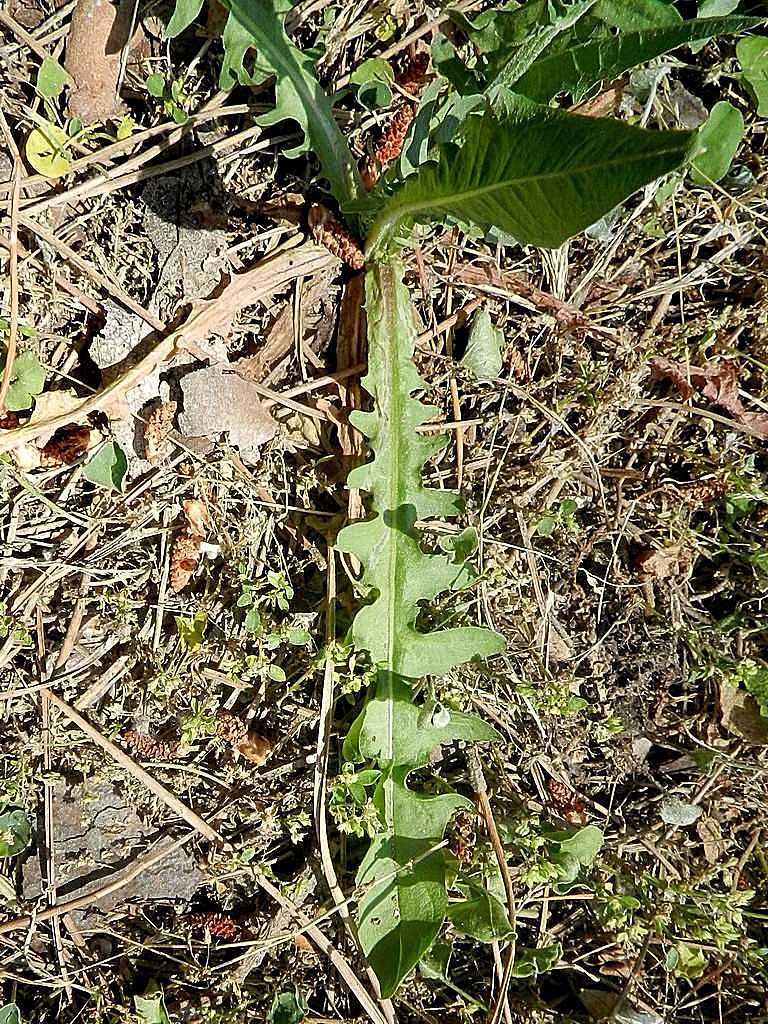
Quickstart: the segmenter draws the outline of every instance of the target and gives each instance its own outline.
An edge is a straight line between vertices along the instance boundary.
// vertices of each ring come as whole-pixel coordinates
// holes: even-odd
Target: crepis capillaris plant
[[[657,0],[628,4],[618,0],[539,1],[502,5],[481,25],[464,20],[462,27],[476,44],[472,67],[466,67],[446,39],[432,48],[439,84],[416,116],[406,148],[420,157],[390,171],[370,194],[366,194],[353,155],[334,118],[332,102],[315,78],[313,58],[294,47],[283,25],[291,0],[224,0],[230,12],[224,31],[223,88],[275,78],[275,107],[261,123],[294,120],[302,130],[302,143],[288,155],[312,149],[341,212],[366,240],[365,298],[368,324],[368,373],[363,382],[373,401],[373,411],[353,413],[353,423],[365,436],[374,457],[352,473],[348,483],[369,493],[371,518],[346,526],[338,536],[338,547],[360,559],[367,596],[354,621],[353,637],[375,665],[376,685],[345,741],[345,758],[372,764],[379,773],[374,798],[381,824],[359,868],[358,935],[384,996],[390,996],[432,945],[449,910],[446,889],[447,858],[441,843],[451,815],[469,801],[452,791],[428,795],[409,787],[409,775],[428,764],[430,751],[440,742],[495,740],[496,732],[478,718],[449,711],[414,697],[419,680],[503,650],[502,638],[488,629],[471,627],[422,631],[418,625],[422,605],[469,582],[472,573],[458,550],[427,554],[420,540],[419,521],[455,516],[461,511],[458,494],[423,486],[422,468],[444,443],[416,430],[436,412],[416,396],[428,389],[411,362],[415,343],[414,319],[400,256],[413,225],[450,222],[518,244],[557,248],[638,190],[689,161],[699,145],[696,133],[646,130],[619,120],[579,116],[548,104],[561,93],[577,101],[629,69],[676,47],[753,29],[762,19],[735,17],[683,20],[672,4]],[[178,0],[167,34],[176,35],[196,18],[204,0]],[[451,904],[451,919],[461,921],[460,904]],[[490,916],[505,921],[501,903]]]

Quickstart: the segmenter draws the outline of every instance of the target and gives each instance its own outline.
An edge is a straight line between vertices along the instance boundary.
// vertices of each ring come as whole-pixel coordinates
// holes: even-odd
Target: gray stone
[[[57,879],[57,893],[60,900],[89,893],[114,881],[154,847],[156,830],[141,821],[129,799],[108,782],[74,784],[61,791],[55,790],[53,804],[54,845]],[[183,846],[174,850],[116,891],[99,898],[92,906],[72,913],[77,923],[94,924],[94,917],[127,904],[159,900],[188,901],[196,889],[207,881]],[[23,867],[23,890],[26,900],[39,900],[44,890],[40,853],[29,858]],[[41,836],[37,842],[42,851]]]
[[[191,437],[217,436],[228,432],[230,442],[239,447],[241,454],[251,463],[258,461],[258,449],[276,434],[277,424],[263,404],[262,400],[253,384],[221,365],[215,365],[188,373],[180,382],[185,407],[178,417],[179,428],[184,435]]]

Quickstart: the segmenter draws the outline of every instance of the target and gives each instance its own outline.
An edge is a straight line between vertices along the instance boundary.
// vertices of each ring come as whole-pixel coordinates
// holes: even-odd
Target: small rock
[[[227,367],[219,364],[188,373],[180,382],[185,407],[178,417],[179,427],[183,434],[190,437],[214,436],[228,433],[230,442],[238,446],[243,457],[250,462],[258,461],[258,449],[277,433],[277,424],[265,407],[255,387],[235,373],[228,372]]]
[[[107,781],[94,784],[79,783],[69,786],[63,792],[55,791],[53,804],[54,848],[57,870],[58,893],[60,898],[86,894],[103,886],[149,851],[157,829],[142,823],[132,803]],[[76,922],[92,924],[94,914],[104,913],[129,902],[156,900],[189,900],[194,891],[207,880],[183,847],[173,851],[121,888],[100,898],[92,907],[72,912]],[[38,901],[43,890],[43,878],[38,856],[27,858],[23,868],[23,891],[26,899]]]

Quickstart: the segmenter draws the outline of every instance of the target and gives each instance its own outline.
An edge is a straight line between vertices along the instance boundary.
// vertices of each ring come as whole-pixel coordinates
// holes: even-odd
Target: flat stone
[[[128,798],[109,782],[75,784],[54,792],[53,808],[54,842],[58,898],[63,899],[83,895],[107,885],[153,848],[157,830],[142,822]],[[174,850],[119,889],[100,898],[90,907],[72,912],[77,924],[94,924],[99,916],[127,904],[161,900],[187,901],[206,878],[183,847]],[[44,894],[40,852],[27,859],[23,867],[23,891],[25,899],[36,901]]]

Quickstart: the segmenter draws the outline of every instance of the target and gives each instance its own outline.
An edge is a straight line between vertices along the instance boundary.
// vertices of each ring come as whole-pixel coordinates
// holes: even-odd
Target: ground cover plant
[[[302,887],[275,888],[275,876],[188,808],[180,814],[232,859],[216,870],[269,893],[339,970],[360,1006],[375,1020],[427,1015],[402,990],[429,979],[471,1014],[610,1017],[638,1013],[629,998],[652,944],[670,977],[720,981],[706,953],[719,952],[737,973],[761,970],[760,915],[753,890],[739,885],[745,866],[761,847],[758,827],[736,869],[720,864],[718,822],[700,835],[711,870],[701,878],[646,873],[631,880],[603,851],[611,809],[598,828],[575,791],[552,775],[546,787],[559,826],[509,797],[491,808],[476,743],[495,765],[505,720],[472,712],[446,688],[458,669],[493,676],[506,650],[500,631],[473,623],[473,608],[488,607],[488,563],[480,573],[470,563],[484,535],[475,522],[459,533],[449,523],[463,512],[457,492],[422,480],[447,443],[424,432],[441,412],[418,397],[430,388],[414,364],[418,335],[413,292],[405,284],[407,254],[441,224],[482,245],[557,249],[584,230],[610,232],[610,219],[641,188],[647,204],[686,178],[719,196],[744,132],[744,115],[721,98],[696,130],[649,129],[599,111],[621,77],[685,44],[695,53],[720,38],[761,39],[762,18],[705,8],[687,19],[671,4],[650,1],[632,8],[599,1],[493,6],[471,19],[457,10],[432,44],[432,66],[424,53],[412,56],[397,79],[380,57],[350,76],[360,98],[401,99],[386,130],[359,161],[338,125],[332,97],[316,80],[317,55],[297,47],[285,27],[291,4],[230,2],[223,23],[220,87],[258,86],[274,77],[274,103],[256,118],[259,129],[296,122],[301,142],[279,153],[290,161],[311,153],[320,166],[307,223],[316,240],[365,279],[349,276],[344,300],[357,316],[364,295],[370,411],[353,410],[347,420],[366,440],[372,455],[350,472],[347,486],[370,496],[369,516],[330,528],[329,565],[340,555],[350,578],[347,639],[334,627],[336,573],[329,567],[326,583],[327,646],[311,657],[313,634],[291,615],[296,592],[283,573],[269,572],[266,590],[257,584],[253,555],[237,570],[241,635],[217,670],[240,696],[266,706],[281,684],[290,693],[324,666],[318,765],[328,758],[334,678],[351,673],[335,716],[341,724],[367,685],[339,751],[340,774],[331,787],[331,806],[340,834],[368,840],[329,858],[323,773],[315,774],[314,805],[326,884],[371,973],[371,990],[294,905]],[[84,460],[83,479],[120,494],[128,463],[114,439],[89,456],[90,428],[71,426],[126,393],[180,350],[205,359],[196,343],[231,329],[232,311],[220,308],[227,289],[191,313],[97,395],[40,410],[45,374],[40,360],[12,356],[19,336],[18,295],[11,303],[7,410],[36,408],[28,423],[8,422],[3,450],[26,453],[18,471]],[[582,986],[569,1004],[545,979],[564,957],[559,927],[522,940],[530,894],[544,886],[543,902],[565,900],[588,876],[592,921],[636,958],[620,991]],[[257,766],[271,755],[273,743],[226,708],[210,711],[202,693],[181,717],[181,738],[123,730],[122,742],[136,758],[167,762],[211,734]],[[766,668],[743,651],[744,635],[757,641],[763,630],[757,615],[715,629],[737,632],[736,648],[716,660],[706,627],[679,639],[691,652],[690,680],[717,677],[741,685],[739,736],[758,743]],[[695,365],[661,355],[651,362],[656,379],[670,380],[686,400],[696,389],[720,411],[711,421],[737,425],[755,442],[768,435],[767,415],[744,406],[733,360]],[[735,487],[712,481],[713,498],[735,491],[717,543],[760,576],[762,549],[747,521],[761,501],[756,460],[750,455]],[[27,159],[45,178],[71,171],[70,139],[94,145],[104,135],[78,123],[60,128],[53,107],[27,140]],[[169,553],[167,582],[177,595],[189,585],[212,524],[206,502],[193,498],[183,502],[184,526]],[[505,387],[502,333],[483,309],[472,319],[464,366],[481,382]],[[294,254],[277,251],[261,284],[261,267],[231,278],[229,300],[236,312],[296,276]],[[682,576],[691,557],[680,541],[636,554],[648,609],[656,581]],[[519,694],[542,714],[570,717],[589,703],[551,676],[545,659],[544,691],[520,683]],[[490,946],[497,988],[481,991],[448,968],[451,954],[466,942]],[[579,534],[578,503],[566,498],[531,524],[532,534],[564,544]],[[205,605],[176,621],[182,658],[204,660],[214,620]],[[146,413],[143,441],[151,463],[166,458],[176,402],[165,402]],[[251,929],[225,912],[211,910],[187,915],[208,941],[247,938]],[[177,125],[188,124],[186,87],[153,74],[146,87]],[[672,796],[660,805],[667,840],[702,817],[699,803]],[[134,761],[45,687],[42,694],[146,785]],[[17,857],[31,842],[28,821],[12,797],[6,856]],[[299,1020],[311,1012],[298,992],[275,992],[269,1020]],[[133,1003],[140,1019],[167,1019],[165,999],[155,980]],[[166,32],[182,36],[201,14],[201,4],[178,3]],[[457,787],[429,765],[450,749],[465,767]],[[751,44],[738,77],[760,106],[760,81]],[[583,333],[581,313],[555,297],[547,310]],[[66,84],[49,69],[37,93],[53,101]],[[188,424],[193,400],[195,370],[179,380]],[[346,872],[357,862],[352,895],[340,894],[335,872]],[[555,405],[536,406],[584,446]],[[610,715],[598,725],[598,742],[625,727]],[[288,830],[297,845],[310,820],[300,811]],[[476,843],[473,793],[489,839]],[[12,230],[21,224],[18,187],[11,188]],[[650,111],[662,78],[651,72],[645,106]],[[178,813],[178,798],[155,784],[154,795]],[[593,398],[606,385],[586,379],[579,387]],[[230,1012],[209,995],[210,1020]],[[532,572],[530,534],[523,517],[519,523]],[[15,625],[7,648],[30,644]],[[240,426],[237,416],[221,427],[233,441]],[[175,686],[159,663],[154,684]],[[131,137],[122,118],[114,143]],[[229,976],[238,992],[249,972]],[[548,618],[538,583],[538,612]]]

